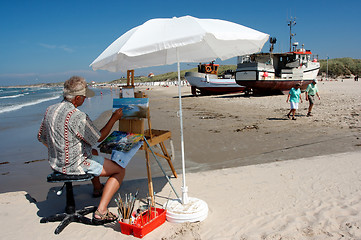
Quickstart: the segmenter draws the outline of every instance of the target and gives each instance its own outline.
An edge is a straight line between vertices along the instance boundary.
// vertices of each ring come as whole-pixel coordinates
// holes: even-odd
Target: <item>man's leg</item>
[[[312,114],[311,114],[314,103],[314,96],[309,96],[309,105],[308,112],[307,116],[312,116]]]
[[[308,112],[307,116],[312,116],[311,112],[314,104],[310,103],[309,105]]]
[[[95,177],[91,180],[93,185],[94,190],[98,190],[102,188],[102,183],[101,185],[100,179],[99,177]]]
[[[289,113],[287,115],[288,118],[290,118],[290,114],[292,113],[292,109],[290,109]]]
[[[94,194],[99,192],[100,192],[103,187],[103,186],[100,181],[100,178],[97,176],[98,177],[94,177],[91,181],[93,185],[93,195],[96,195],[94,196],[98,197],[98,194]],[[96,149],[92,149],[92,155],[98,156],[99,155],[97,150]]]
[[[106,214],[108,206],[113,196],[118,190],[124,178],[125,174],[125,168],[120,167],[119,165],[114,162],[110,160],[105,158],[105,159],[102,172],[100,176],[110,176],[105,185],[101,199],[98,207],[98,211],[102,214]]]

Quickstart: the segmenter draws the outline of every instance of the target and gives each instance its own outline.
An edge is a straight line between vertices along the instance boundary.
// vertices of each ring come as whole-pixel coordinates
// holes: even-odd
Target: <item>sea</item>
[[[62,95],[63,87],[0,87],[0,189],[0,193],[19,191],[24,191],[28,193],[37,200],[45,200],[49,189],[52,185],[46,182],[46,177],[51,171],[50,167],[47,160],[48,155],[46,147],[37,140],[38,131],[45,112],[48,106],[63,101]],[[113,110],[113,98],[119,98],[119,88],[97,87],[91,88],[95,93],[94,97],[85,99],[83,105],[77,108],[89,115],[90,119],[95,120],[105,111]],[[127,174],[124,180],[140,179],[146,177],[146,166],[144,163],[144,153],[139,150],[127,167]],[[160,173],[152,172],[154,176],[159,176]],[[104,177],[102,181],[107,180]],[[104,156],[110,158],[110,156]]]
[[[0,164],[15,165],[29,161],[34,161],[47,158],[47,151],[43,145],[37,141],[37,134],[44,114],[47,107],[63,100],[62,93],[64,88],[60,87],[0,87]],[[95,97],[86,99],[84,104],[78,108],[87,113],[91,119],[95,120],[105,111],[112,109],[112,100],[119,97],[119,90],[107,88],[92,88],[96,93]]]

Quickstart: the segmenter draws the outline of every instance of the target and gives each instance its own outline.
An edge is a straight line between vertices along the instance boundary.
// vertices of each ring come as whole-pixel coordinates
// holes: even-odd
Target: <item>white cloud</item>
[[[18,85],[22,85],[42,83],[47,83],[62,82],[74,75],[78,75],[84,77],[88,83],[92,81],[101,82],[105,82],[117,79],[125,76],[124,73],[119,73],[121,72],[116,73],[104,71],[95,71],[84,69],[80,69],[78,70],[74,70],[62,72],[46,73],[35,73],[31,72],[27,73],[12,73],[0,74],[0,86]]]
[[[74,49],[70,48],[65,45],[54,45],[42,43],[39,43],[39,46],[49,49],[60,49],[67,52],[71,53],[74,52]]]

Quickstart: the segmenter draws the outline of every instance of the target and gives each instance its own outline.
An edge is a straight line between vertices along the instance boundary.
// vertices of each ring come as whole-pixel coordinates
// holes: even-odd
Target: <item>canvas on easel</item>
[[[134,92],[134,88],[132,87],[128,87],[130,88],[123,87],[122,90],[122,98],[134,98],[135,96]]]
[[[113,99],[113,108],[121,108],[123,113],[123,117],[124,119],[131,118],[147,118],[148,111],[149,105],[149,99],[147,98],[120,98],[118,99]]]

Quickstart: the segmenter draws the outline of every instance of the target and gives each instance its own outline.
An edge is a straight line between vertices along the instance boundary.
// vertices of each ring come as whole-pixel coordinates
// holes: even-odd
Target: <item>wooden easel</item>
[[[172,163],[171,158],[165,146],[164,142],[167,140],[171,140],[171,132],[166,130],[155,130],[151,128],[150,112],[148,106],[147,121],[148,128],[146,131],[144,128],[144,119],[119,119],[119,131],[129,132],[132,133],[143,134],[148,142],[150,147],[157,145],[159,145],[161,150],[163,154],[152,151],[153,153],[162,158],[166,159],[172,171],[173,175],[177,178],[177,174]],[[145,142],[141,148],[141,149],[145,151],[146,164],[147,168],[148,185],[149,193],[153,206],[154,204],[154,195],[150,164],[149,155],[151,151]],[[127,86],[122,88],[134,88],[134,70],[127,70]],[[142,92],[135,92],[135,98],[144,98],[148,97]]]

